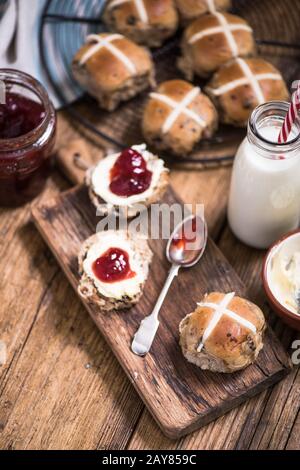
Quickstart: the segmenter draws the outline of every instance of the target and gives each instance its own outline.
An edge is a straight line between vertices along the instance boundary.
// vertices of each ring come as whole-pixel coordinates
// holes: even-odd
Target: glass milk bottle
[[[238,149],[233,168],[228,209],[228,218],[231,229],[238,238],[246,244],[256,248],[267,248],[275,241],[286,233],[299,227],[300,217],[300,132],[299,125],[294,125],[289,140],[286,144],[278,144],[277,141],[282,124],[289,107],[288,103],[275,101],[258,106],[253,112],[248,125],[248,132],[247,136]]]

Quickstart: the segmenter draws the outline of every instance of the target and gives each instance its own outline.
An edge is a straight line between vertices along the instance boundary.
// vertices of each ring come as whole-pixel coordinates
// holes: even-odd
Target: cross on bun
[[[256,106],[265,102],[275,100],[288,100],[289,93],[281,73],[271,64],[260,58],[243,59],[239,58],[222,66],[215,74],[205,89],[214,102],[218,109],[220,114],[220,120],[225,123],[237,126],[246,126],[251,113]]]
[[[178,61],[178,66],[188,80],[192,80],[195,74],[204,78],[210,77],[219,67],[231,59],[238,56],[242,57],[246,57],[254,55],[256,51],[256,46],[251,28],[245,20],[237,16],[226,13],[215,12],[215,13],[202,16],[191,23],[186,29],[184,33],[181,47],[182,51],[182,56]]]
[[[233,293],[227,294],[215,292],[206,295],[194,312],[186,316],[180,323],[180,343],[183,353],[187,360],[203,369],[207,369],[216,372],[230,373],[242,369],[254,362],[263,346],[263,335],[266,325],[264,316],[259,307],[249,301],[237,296]]]
[[[146,239],[141,235],[123,230],[110,230],[98,232],[83,242],[78,257],[78,262],[80,278],[78,289],[78,294],[90,304],[98,307],[100,313],[104,313],[114,310],[128,309],[137,303],[142,295],[143,291],[144,285],[148,277],[149,269],[153,254]],[[109,249],[117,249],[115,248],[124,250],[128,257],[130,268],[134,270],[134,277],[111,283],[98,279],[93,267],[96,260],[106,254]]]
[[[113,30],[121,33],[138,43],[153,47],[159,47],[166,39],[174,34],[178,26],[178,14],[174,4],[173,0],[108,0],[103,16],[106,24]]]
[[[73,59],[72,68],[74,76],[84,89],[98,100],[100,106],[106,110],[113,111],[122,102],[130,99],[149,87],[155,86],[155,78],[154,66],[150,55],[147,50],[121,35],[117,34],[103,33],[101,34],[94,34],[87,37],[87,43],[81,47]]]
[[[149,98],[144,111],[142,125],[143,135],[147,142],[157,149],[168,150],[177,155],[185,155],[192,151],[195,145],[203,138],[209,138],[217,128],[218,117],[215,107],[207,96],[202,93],[199,87],[195,87],[191,84],[183,80],[170,80],[160,84],[156,92],[150,93]]]
[[[231,9],[232,4],[231,0],[175,0],[178,9],[183,23],[185,24],[203,15],[208,13],[212,13],[215,11],[219,11],[223,12]]]

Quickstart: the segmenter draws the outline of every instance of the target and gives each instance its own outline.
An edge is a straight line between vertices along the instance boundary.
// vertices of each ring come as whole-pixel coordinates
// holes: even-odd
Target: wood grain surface
[[[0,447],[18,449],[211,449],[284,448],[299,449],[299,404],[300,376],[298,367],[276,386],[254,398],[189,436],[175,441],[164,437],[128,380],[107,344],[75,295],[73,289],[30,220],[30,205],[16,210],[0,209],[0,263],[2,274],[0,281],[0,338],[7,344],[7,363],[0,370]],[[201,172],[173,171],[171,175],[172,184],[187,203],[202,202],[205,206],[205,212],[211,234],[249,289],[249,294],[264,310],[268,309],[260,281],[261,264],[264,252],[250,250],[236,240],[226,228],[225,217],[230,171],[226,168]],[[269,317],[277,334],[288,351],[297,335],[271,313]],[[68,188],[67,182],[55,171],[41,200],[47,201],[61,190]],[[76,136],[65,116],[60,113],[58,142],[61,146]]]
[[[277,384],[190,435],[175,441],[164,436],[145,407],[94,323],[89,317],[53,256],[31,221],[29,205],[15,210],[0,209],[0,340],[5,342],[7,350],[7,363],[0,367],[0,449],[231,449],[300,449],[300,372],[298,367]],[[230,174],[230,167],[203,171],[173,170],[171,174],[172,186],[186,203],[204,203],[210,233],[247,287],[249,294],[266,312],[268,308],[260,280],[261,265],[264,252],[250,250],[236,240],[227,228],[225,217]],[[288,42],[300,43],[299,20],[300,2],[291,0],[236,0],[235,4],[263,39],[274,38]],[[295,78],[299,75],[299,50],[280,47],[262,46],[261,51]],[[285,325],[269,311],[269,321],[284,347],[290,354],[293,341],[300,336]],[[71,125],[68,115],[59,113],[58,147],[66,145],[70,140],[78,138],[83,129]],[[42,197],[45,201],[69,187],[69,183],[55,170]],[[89,145],[90,151],[98,153],[97,147]]]
[[[165,434],[172,438],[178,438],[206,424],[240,403],[282,378],[289,372],[290,366],[288,357],[272,332],[268,331],[265,338],[264,347],[255,364],[235,374],[214,374],[191,365],[184,358],[179,347],[178,326],[183,317],[195,309],[196,302],[201,300],[206,292],[217,291],[226,292],[233,291],[242,296],[247,295],[244,287],[232,268],[211,239],[203,257],[193,269],[183,269],[172,285],[160,312],[160,327],[150,353],[144,358],[137,357],[130,350],[131,341],[142,319],[151,312],[165,281],[170,266],[165,257],[166,240],[148,239],[154,256],[149,275],[142,298],[137,305],[128,311],[114,312],[107,314],[101,313],[97,307],[84,302],[87,309],[142,399]],[[85,185],[62,194],[53,200],[34,207],[32,213],[34,221],[76,291],[79,281],[77,256],[83,241],[95,233],[98,220],[95,216],[95,209],[91,203]],[[173,191],[169,190],[160,203],[170,206],[180,202]],[[149,225],[151,217],[149,213]]]

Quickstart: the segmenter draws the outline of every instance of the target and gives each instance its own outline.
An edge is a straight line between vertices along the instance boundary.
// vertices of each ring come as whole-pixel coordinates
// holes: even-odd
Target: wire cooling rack
[[[105,0],[47,0],[42,15],[40,30],[40,51],[42,64],[54,91],[65,109],[73,120],[79,123],[95,136],[99,137],[116,147],[121,149],[127,146],[122,140],[101,130],[94,122],[79,111],[77,105],[81,102],[86,102],[94,106],[96,102],[83,91],[75,81],[72,75],[71,66],[72,57],[84,42],[87,35],[105,30],[101,17]],[[288,54],[290,50],[300,50],[300,44],[289,40],[255,38],[258,46],[274,46],[281,49],[281,55]],[[180,36],[178,34],[159,49],[152,52],[154,61],[164,61],[178,46]],[[231,161],[233,155],[224,155],[211,158],[176,158],[176,161],[206,164]],[[240,14],[249,2],[245,0],[235,0],[234,5],[234,13]],[[209,141],[204,142],[204,145],[222,144],[222,140],[226,137],[218,135]],[[270,4],[274,0],[269,0]]]

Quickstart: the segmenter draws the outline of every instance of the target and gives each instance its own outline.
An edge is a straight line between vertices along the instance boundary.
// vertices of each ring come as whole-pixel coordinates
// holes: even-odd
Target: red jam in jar
[[[124,250],[117,248],[110,248],[100,257],[94,262],[92,268],[95,275],[99,280],[105,283],[113,283],[123,281],[123,280],[132,278],[137,274],[132,271],[130,267],[129,258],[128,254]]]
[[[147,169],[147,163],[141,154],[133,149],[130,148],[123,151],[116,161],[110,173],[111,182],[110,187],[111,192],[122,197],[131,197],[129,196],[140,194],[146,191],[150,186],[152,178],[152,172]]]
[[[0,69],[0,83],[4,85],[3,101],[0,105],[0,206],[17,206],[29,201],[39,194],[43,187],[51,166],[51,156],[54,146],[56,126],[56,117],[54,108],[44,87],[32,77],[16,70]]]

